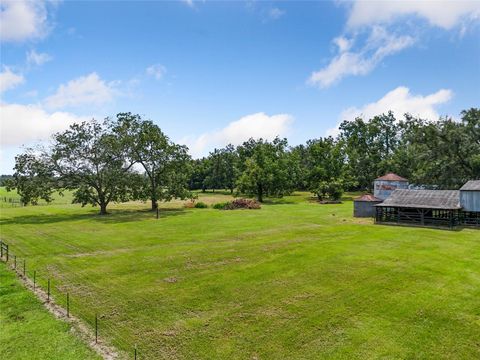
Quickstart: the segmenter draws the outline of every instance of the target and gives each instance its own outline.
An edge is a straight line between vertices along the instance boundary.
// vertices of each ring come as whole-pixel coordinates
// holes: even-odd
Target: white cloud
[[[354,39],[349,39],[343,36],[336,37],[338,38],[333,39],[333,41],[337,46],[340,53],[341,53],[345,52],[349,50],[353,44]]]
[[[280,9],[276,7],[273,8],[272,8],[268,11],[268,15],[270,19],[276,20],[280,18],[284,15],[285,15],[285,11]]]
[[[80,117],[70,113],[64,112],[57,112],[49,113],[39,106],[35,105],[7,104],[0,104],[0,113],[1,117],[0,126],[0,138],[2,147],[13,146],[18,146],[38,141],[47,140],[53,133],[66,129],[69,125],[91,119],[86,117]]]
[[[370,34],[364,46],[359,51],[349,51],[355,39],[349,39],[345,37],[336,37],[333,42],[337,45],[339,52],[330,62],[327,66],[318,71],[313,72],[309,78],[307,83],[324,88],[330,86],[347,76],[352,75],[365,75],[372,71],[384,58],[400,51],[414,44],[416,39],[410,36],[398,36],[390,34],[383,28],[379,27],[375,27]]]
[[[119,92],[115,87],[115,83],[113,82],[108,83],[103,80],[95,73],[91,73],[91,74],[72,80],[65,84],[60,85],[55,94],[45,99],[45,105],[49,108],[55,109],[65,107],[74,107],[82,105],[101,105],[112,101]]]
[[[414,15],[426,19],[431,25],[447,29],[451,29],[463,22],[480,18],[480,1],[454,1],[450,0],[442,1],[360,1],[356,0],[351,7],[347,24],[351,28],[366,26],[370,26],[373,24],[386,24],[408,15]]]
[[[13,88],[23,83],[25,79],[24,79],[23,75],[14,73],[7,67],[3,67],[3,71],[0,74],[0,93],[4,93],[3,92]]]
[[[386,94],[380,100],[365,105],[359,108],[355,107],[348,108],[341,113],[339,121],[336,127],[328,130],[326,134],[334,136],[338,134],[338,125],[344,120],[353,121],[356,117],[360,117],[366,120],[373,118],[374,116],[386,113],[390,110],[394,113],[397,119],[408,113],[416,117],[433,121],[439,119],[439,114],[436,107],[447,102],[452,98],[453,92],[448,89],[441,89],[434,93],[425,96],[412,94],[409,88],[403,86],[399,86]]]
[[[385,57],[399,52],[413,45],[418,39],[409,35],[398,34],[398,30],[411,33],[418,33],[418,22],[405,20],[415,17],[427,20],[430,25],[449,30],[456,28],[461,36],[465,33],[471,22],[480,20],[480,1],[454,1],[450,0],[416,1],[383,1],[358,0],[351,2],[343,1],[348,7],[348,17],[345,32],[333,40],[339,50],[325,67],[312,73],[307,83],[324,88],[330,86],[347,76],[366,75],[382,62]],[[354,43],[361,43],[357,50],[351,50]],[[394,26],[397,30],[397,35],[389,35]],[[362,39],[365,34],[369,34],[365,40]]]
[[[38,53],[34,50],[30,50],[27,54],[27,64],[31,65],[35,65],[39,66],[51,60],[52,60],[52,58],[49,54],[45,53]]]
[[[182,2],[191,7],[194,7],[194,1],[192,0],[179,0]]]
[[[147,75],[151,76],[158,80],[162,79],[162,77],[166,74],[167,70],[166,67],[160,64],[155,64],[148,67],[147,67],[146,71]]]
[[[0,10],[0,39],[3,41],[22,41],[32,39],[42,38],[48,33],[49,29],[48,19],[46,5],[45,1],[39,0],[34,1],[22,0],[2,0]]]
[[[197,137],[185,137],[178,142],[187,144],[192,155],[196,157],[202,156],[214,148],[222,147],[230,143],[237,146],[250,138],[261,138],[269,140],[273,140],[277,136],[284,137],[290,130],[290,126],[293,121],[292,116],[287,114],[280,114],[269,116],[262,112],[245,116],[237,120],[232,122],[222,129],[205,133]]]

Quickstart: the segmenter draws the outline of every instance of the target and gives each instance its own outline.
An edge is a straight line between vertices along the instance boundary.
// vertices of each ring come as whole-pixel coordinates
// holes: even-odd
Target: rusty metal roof
[[[354,199],[354,201],[375,202],[382,202],[383,200],[378,198],[371,194],[364,194],[364,195]]]
[[[480,180],[470,180],[460,188],[460,190],[465,191],[480,191]]]
[[[387,173],[387,174],[376,179],[374,180],[389,181],[403,181],[408,182],[408,180],[394,173]]]
[[[382,203],[374,206],[389,207],[414,208],[441,209],[460,209],[460,192],[456,190],[416,190],[398,189],[393,191],[391,195]]]

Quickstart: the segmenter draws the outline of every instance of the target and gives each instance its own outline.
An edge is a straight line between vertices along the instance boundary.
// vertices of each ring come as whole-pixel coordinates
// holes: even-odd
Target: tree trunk
[[[100,204],[100,215],[106,215],[107,213],[107,205],[103,200]]]
[[[257,187],[257,198],[259,202],[263,202],[263,188],[261,184],[258,184]]]
[[[153,196],[151,199],[151,210],[154,211],[158,208],[158,202]]]

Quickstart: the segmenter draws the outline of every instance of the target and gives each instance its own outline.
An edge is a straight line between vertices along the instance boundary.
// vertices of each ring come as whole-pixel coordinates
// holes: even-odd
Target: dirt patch
[[[100,338],[95,343],[95,334],[83,321],[71,315],[67,318],[67,311],[63,308],[55,303],[53,299],[48,300],[48,296],[46,292],[39,288],[33,289],[33,281],[16,272],[23,285],[29,290],[39,299],[46,309],[58,319],[69,323],[72,327],[72,332],[88,345],[92,349],[104,359],[109,360],[123,359],[125,356],[120,356],[119,352],[111,346],[107,344],[105,340]]]

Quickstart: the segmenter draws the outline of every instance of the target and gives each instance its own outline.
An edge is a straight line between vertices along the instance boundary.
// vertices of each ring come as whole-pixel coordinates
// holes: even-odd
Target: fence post
[[[95,343],[99,342],[98,341],[98,317],[96,313],[95,314]]]
[[[3,259],[3,241],[0,241],[0,259]]]
[[[6,262],[10,261],[9,260],[9,246],[5,244],[6,248]]]
[[[138,359],[137,358],[137,346],[135,343],[134,350],[134,360]]]
[[[26,275],[26,261],[24,258],[23,263],[23,277],[27,276]]]
[[[17,257],[18,256],[14,255],[14,268],[16,272],[17,264]]]
[[[50,278],[48,278],[47,287],[47,302],[51,301],[50,300]]]
[[[36,271],[34,271],[33,274],[33,290],[35,293],[36,287]]]
[[[68,291],[66,295],[67,303],[67,318],[69,318],[69,295]]]

